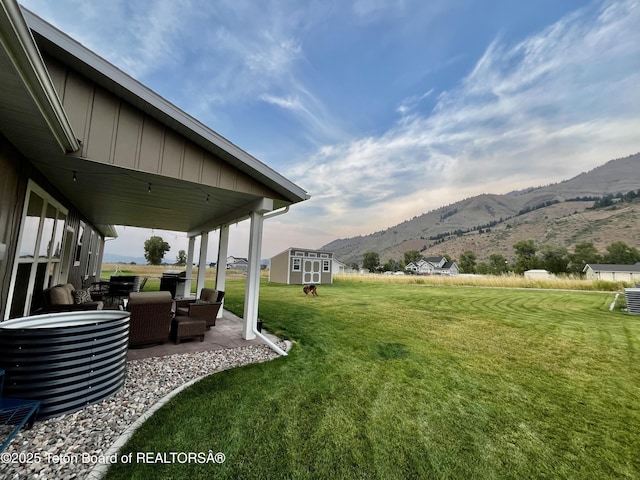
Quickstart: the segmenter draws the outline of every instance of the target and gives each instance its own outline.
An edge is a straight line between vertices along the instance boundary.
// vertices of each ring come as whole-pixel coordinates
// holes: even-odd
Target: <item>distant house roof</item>
[[[440,256],[433,256],[431,257],[423,257],[423,261],[424,260],[431,263],[437,263],[441,262],[444,257]]]
[[[633,272],[640,273],[640,261],[635,264],[586,264],[582,272],[586,272],[590,268],[595,272]]]
[[[230,256],[227,259],[227,263],[248,263],[248,258]]]

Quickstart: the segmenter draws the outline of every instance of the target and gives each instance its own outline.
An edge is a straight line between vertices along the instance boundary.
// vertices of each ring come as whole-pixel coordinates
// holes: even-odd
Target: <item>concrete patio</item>
[[[223,316],[216,320],[216,325],[210,328],[205,335],[204,341],[200,342],[198,339],[186,340],[177,345],[171,340],[168,341],[163,344],[144,348],[130,348],[128,351],[128,361],[154,357],[159,357],[177,354],[191,353],[220,350],[253,345],[262,345],[267,344],[259,338],[252,340],[246,340],[242,338],[242,331],[243,319],[226,310],[223,310]],[[264,332],[262,333],[274,342],[279,341],[276,336]]]

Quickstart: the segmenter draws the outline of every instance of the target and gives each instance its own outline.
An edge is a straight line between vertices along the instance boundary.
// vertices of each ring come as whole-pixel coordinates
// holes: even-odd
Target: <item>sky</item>
[[[531,3],[506,0],[118,0],[24,0],[20,3],[309,192],[311,199],[292,206],[289,213],[265,221],[261,258],[268,258],[290,247],[319,248],[335,239],[373,233],[448,204],[483,193],[501,193],[560,181],[640,150],[640,0],[539,0]],[[165,260],[172,261],[180,249],[187,249],[186,234],[118,227],[119,239],[107,242],[105,252],[143,257],[143,242],[153,234],[162,236],[172,247]],[[231,227],[229,254],[246,258],[249,224],[244,222]],[[208,259],[215,262],[218,232],[211,232]]]

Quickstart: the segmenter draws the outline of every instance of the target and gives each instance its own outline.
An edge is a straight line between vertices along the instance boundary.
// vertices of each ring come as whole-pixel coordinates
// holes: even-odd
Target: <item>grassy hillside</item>
[[[577,242],[591,242],[603,253],[605,247],[615,241],[623,241],[631,246],[640,247],[640,204],[636,202],[620,204],[611,208],[590,210],[594,201],[572,201],[577,198],[594,197],[640,190],[640,153],[626,158],[611,161],[600,167],[560,183],[502,195],[486,194],[466,199],[413,218],[387,229],[364,236],[336,240],[324,246],[324,250],[333,251],[338,259],[348,264],[361,263],[363,253],[372,251],[379,253],[382,263],[390,259],[400,260],[406,250],[420,250],[426,255],[448,254],[455,258],[468,249],[474,251],[479,261],[484,261],[493,253],[500,253],[510,260],[514,256],[513,245],[521,240],[533,240],[540,245],[548,244],[567,247],[570,251]]]

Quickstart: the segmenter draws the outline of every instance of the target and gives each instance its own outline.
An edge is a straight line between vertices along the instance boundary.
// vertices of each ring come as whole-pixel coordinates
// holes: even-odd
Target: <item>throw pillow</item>
[[[72,293],[74,299],[74,303],[77,304],[81,304],[93,301],[89,293],[89,289],[82,289],[80,290],[74,290]]]

